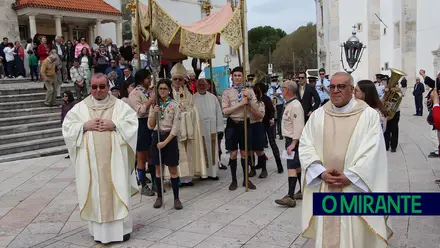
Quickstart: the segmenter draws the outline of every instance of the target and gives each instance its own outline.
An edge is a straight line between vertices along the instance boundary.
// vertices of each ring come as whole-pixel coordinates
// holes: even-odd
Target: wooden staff
[[[140,9],[139,0],[136,0],[136,16],[135,21],[136,19],[137,37],[137,50],[136,48],[137,54],[137,70],[140,70],[141,68],[141,58],[140,54],[141,48],[141,30],[140,13],[139,14]]]
[[[241,0],[241,24],[242,28],[243,44],[243,65],[242,63],[243,71],[243,77],[244,89],[246,89],[246,76],[247,78],[246,65],[247,67],[246,60],[245,37],[246,37],[245,32],[246,32],[245,25],[245,0]],[[248,134],[247,129],[248,125],[247,120],[247,105],[244,110],[244,128],[245,150],[245,191],[248,192],[248,169],[249,171],[248,164]]]

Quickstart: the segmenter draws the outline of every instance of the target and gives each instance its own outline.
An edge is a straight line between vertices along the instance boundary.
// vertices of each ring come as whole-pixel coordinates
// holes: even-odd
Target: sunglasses
[[[91,85],[91,88],[95,90],[98,89],[99,86],[99,89],[103,90],[106,89],[107,85],[98,85],[100,86],[96,85]]]
[[[331,91],[335,91],[337,89],[342,90],[347,89],[345,88],[349,85],[343,84],[338,84],[336,85],[330,85],[329,87]]]

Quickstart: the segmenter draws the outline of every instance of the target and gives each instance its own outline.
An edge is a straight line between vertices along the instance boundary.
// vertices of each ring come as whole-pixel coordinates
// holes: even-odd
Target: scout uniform
[[[147,90],[140,86],[138,86],[129,94],[129,104],[137,114],[138,118],[139,125],[138,130],[138,135],[136,151],[139,152],[145,152],[149,150],[151,146],[151,129],[148,128],[148,121],[149,109],[147,109],[146,102],[149,100],[151,92]]]
[[[250,116],[250,128],[251,132],[250,135],[251,139],[250,149],[254,152],[260,152],[264,151],[265,142],[266,134],[265,125],[264,127],[263,121],[265,114],[265,105],[263,101],[257,102],[258,110],[263,116],[262,118],[256,118],[252,113]],[[262,172],[258,178],[267,178],[266,160],[266,156],[263,152],[263,154],[258,156],[258,168],[262,168]],[[250,177],[255,176],[255,171],[256,167],[251,167],[251,171],[249,174]]]
[[[304,112],[300,101],[295,97],[286,102],[286,103],[283,115],[282,124],[282,129],[283,135],[286,139],[285,144],[286,149],[291,145],[293,140],[299,140],[305,123],[304,120]],[[293,160],[287,159],[287,169],[295,169],[300,168],[300,164],[298,152],[299,142],[298,142],[293,151],[295,152]]]
[[[179,162],[179,152],[177,140],[177,137],[179,133],[180,119],[180,109],[179,104],[175,101],[170,99],[161,106],[160,117],[160,142],[164,141],[169,135],[173,135],[174,137],[165,147],[161,149],[162,163],[167,166],[178,166]],[[155,130],[152,133],[152,163],[159,166],[159,151],[157,147],[158,139],[157,124],[153,127],[149,126],[149,128]],[[149,118],[152,118],[155,113],[151,107],[149,113]]]
[[[249,118],[244,116],[245,105],[236,110],[232,113],[230,113],[228,118],[225,133],[225,139],[226,149],[229,151],[236,151],[239,149],[243,151],[245,149],[244,128],[244,121],[247,121],[249,124]],[[234,85],[233,88],[229,88],[224,91],[222,98],[222,110],[232,107],[241,102],[244,97],[242,93],[243,86],[238,86]],[[231,190],[236,190],[237,186],[236,170],[237,168],[237,159],[230,159],[229,163],[231,170],[232,178],[232,182],[229,188]],[[256,104],[256,98],[254,93],[251,89],[247,89],[248,96],[248,106],[252,102]],[[246,168],[245,158],[241,157],[241,163],[243,172],[245,172]],[[248,180],[248,185],[249,189],[256,189],[256,186],[249,181]],[[243,174],[243,187],[245,184],[245,173]],[[249,137],[252,135],[248,135],[248,144],[251,144]],[[251,134],[250,129],[248,124],[248,134]]]

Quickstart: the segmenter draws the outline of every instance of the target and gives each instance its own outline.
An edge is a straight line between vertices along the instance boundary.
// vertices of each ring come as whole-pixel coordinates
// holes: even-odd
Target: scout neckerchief
[[[146,97],[148,101],[150,97],[150,93],[144,89],[144,88],[139,85],[135,87],[139,90],[146,96]]]
[[[235,85],[233,86],[235,90],[236,89],[238,93],[238,102],[241,102],[242,98],[242,93],[243,85],[239,86],[239,87]]]
[[[297,99],[298,98],[294,97],[293,98],[286,102],[285,105],[286,106],[293,101]]]
[[[168,106],[171,101],[171,99],[169,96],[164,104],[162,104],[162,100],[160,98],[159,103],[159,105],[161,112],[160,118],[163,119],[164,119],[164,111],[167,106]]]

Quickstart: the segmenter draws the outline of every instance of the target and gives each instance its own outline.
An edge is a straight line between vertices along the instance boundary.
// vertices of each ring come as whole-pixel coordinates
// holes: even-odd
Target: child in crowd
[[[39,81],[38,72],[38,60],[37,56],[35,56],[34,52],[31,50],[28,51],[29,58],[28,56],[29,67],[30,69],[31,81],[34,82],[34,75],[37,83]]]

